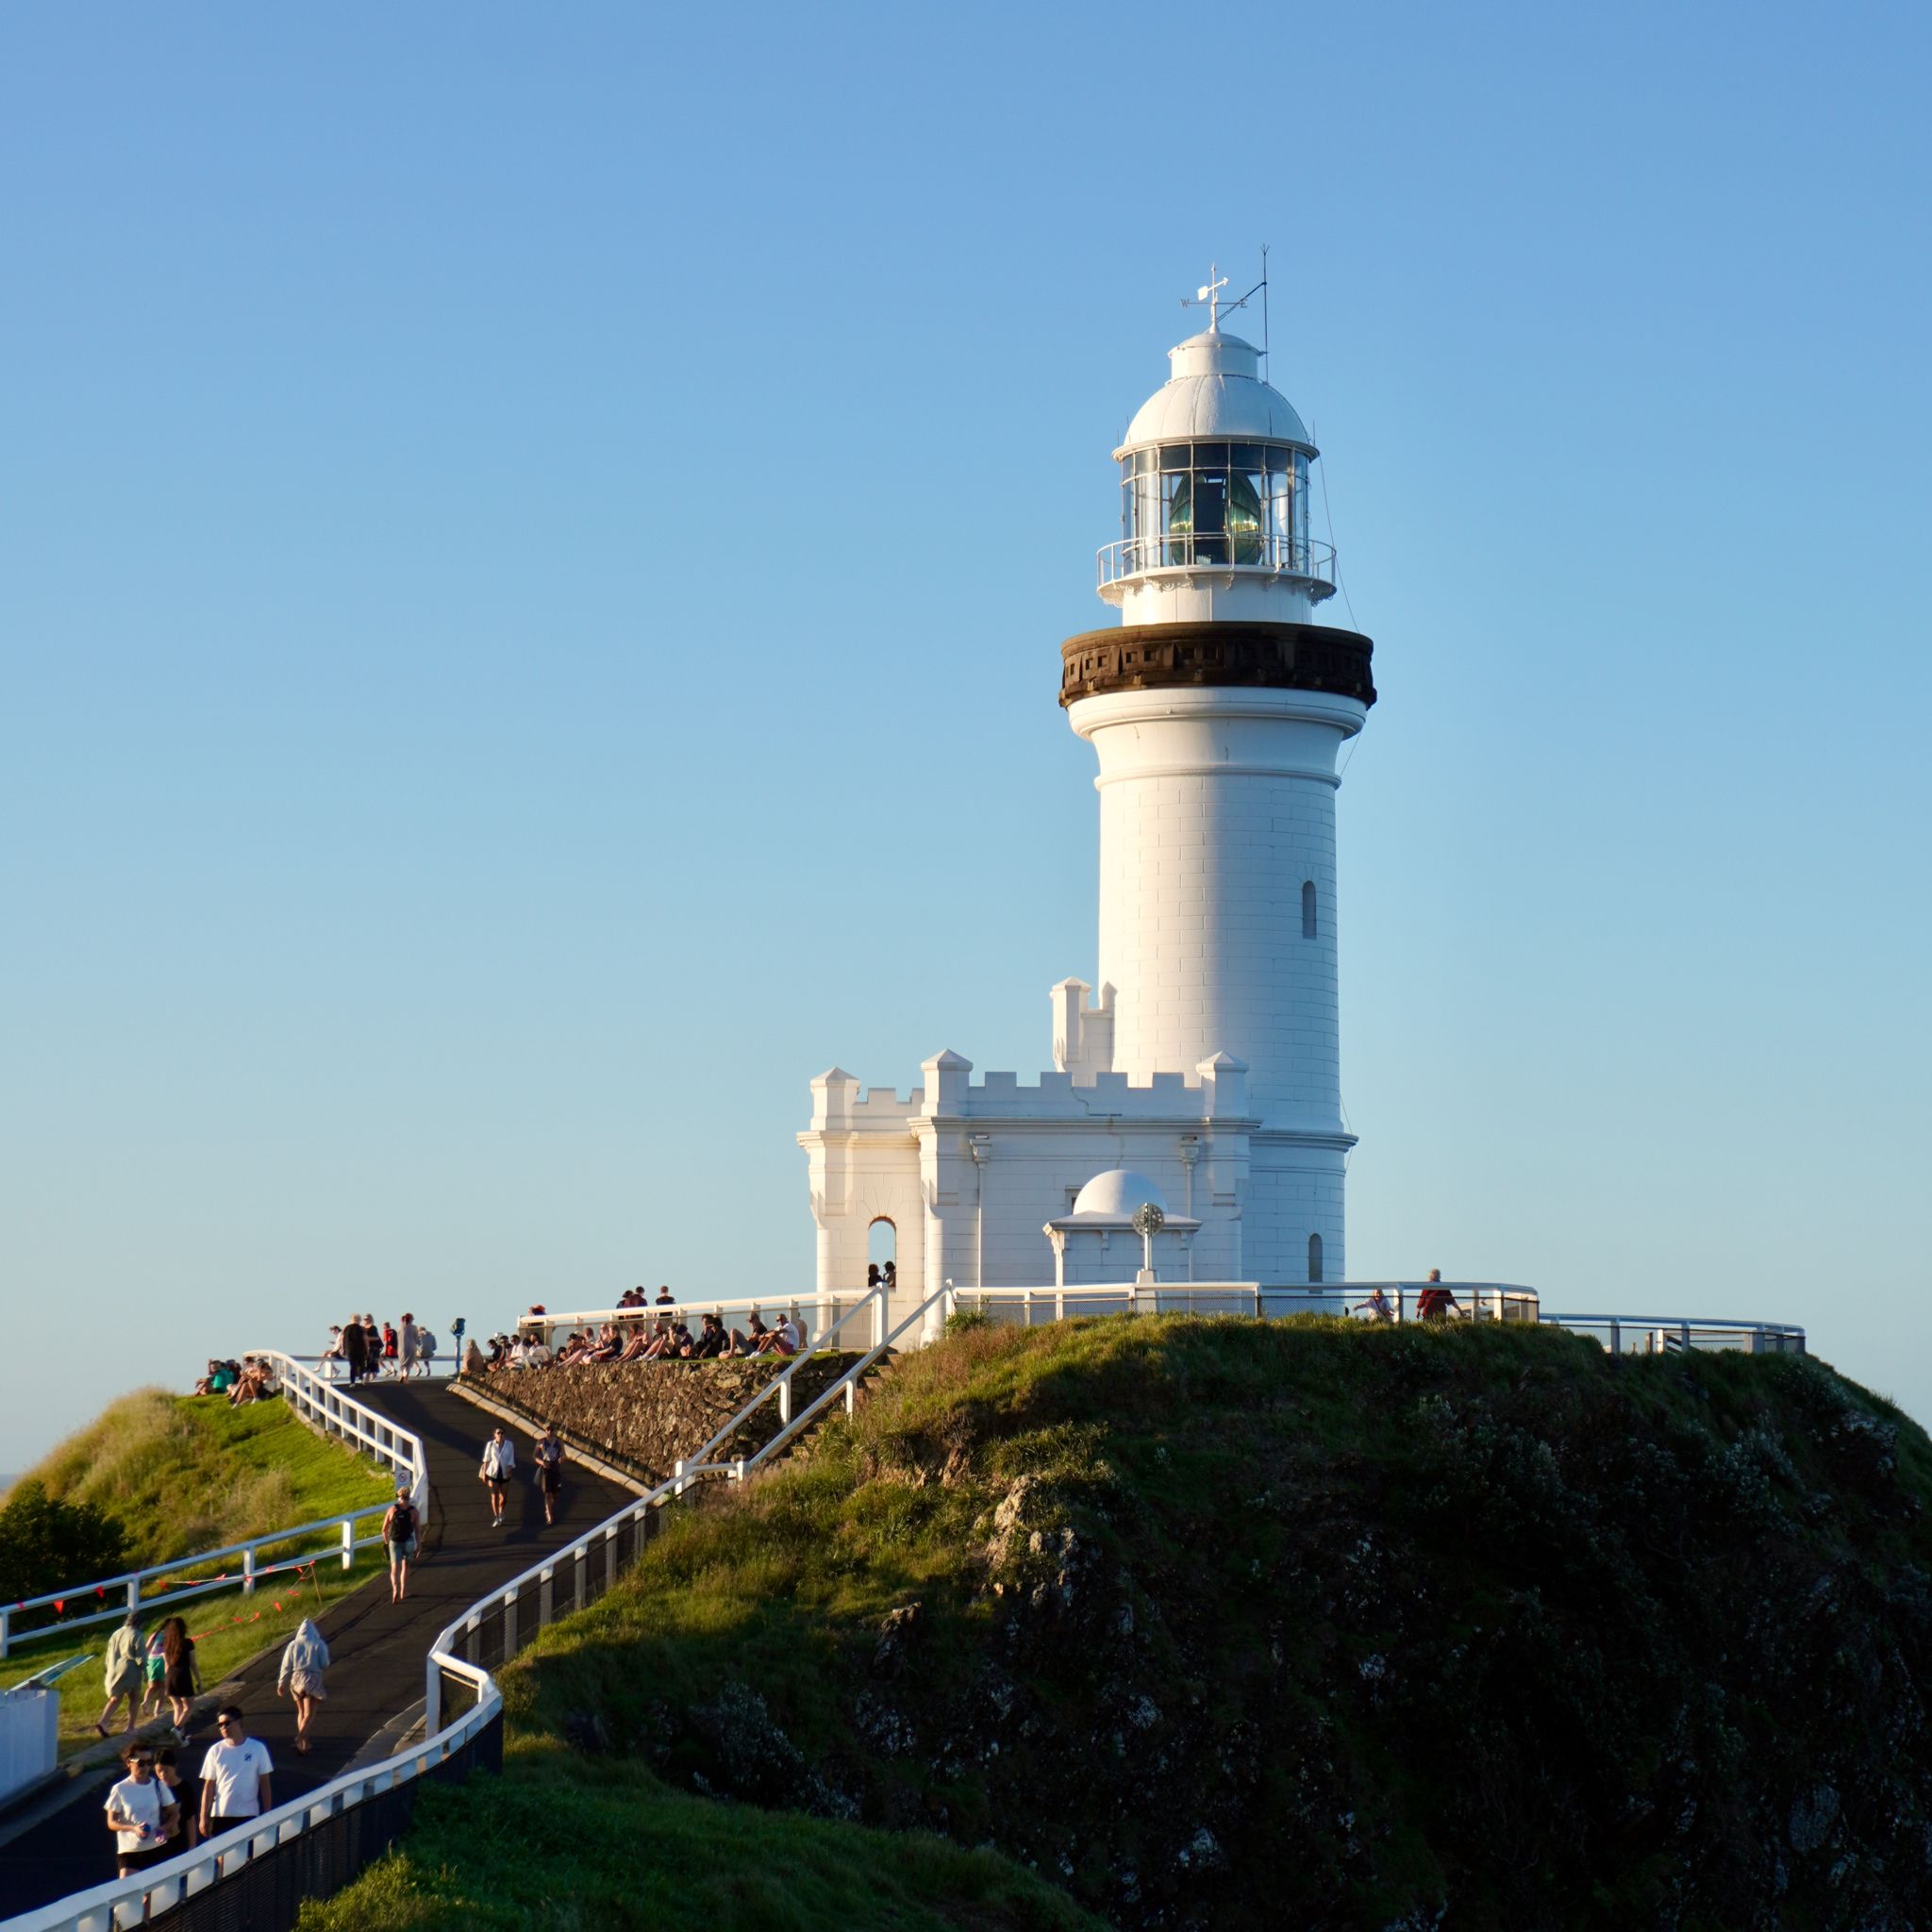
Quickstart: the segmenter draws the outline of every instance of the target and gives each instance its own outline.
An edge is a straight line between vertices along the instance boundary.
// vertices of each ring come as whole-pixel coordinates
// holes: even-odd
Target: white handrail
[[[372,1796],[419,1776],[465,1746],[497,1716],[502,1697],[487,1671],[451,1659],[446,1667],[474,1683],[478,1702],[459,1718],[416,1745],[365,1769],[352,1771],[190,1850],[130,1877],[110,1881],[7,1920],[8,1932],[112,1932],[116,1926],[142,1924],[217,1883],[249,1862]]]
[[[833,1291],[791,1296],[767,1294],[551,1312],[529,1313],[518,1318],[514,1330],[520,1337],[535,1331],[546,1334],[558,1329],[595,1329],[607,1324],[641,1326],[707,1314],[762,1313],[767,1310],[783,1310],[804,1328],[801,1310],[817,1310],[820,1320],[827,1307],[835,1309],[856,1295],[861,1301],[875,1290],[856,1291]]]
[[[360,1403],[338,1386],[309,1370],[294,1357],[277,1350],[254,1351],[257,1357],[283,1365],[279,1376],[284,1399],[321,1434],[351,1437],[410,1483],[411,1500],[422,1525],[427,1523],[429,1490],[425,1452],[419,1437]]]
[[[377,1503],[109,1577],[92,1579],[0,1607],[0,1660],[8,1657],[15,1641],[121,1620],[142,1606],[142,1583],[239,1555],[244,1559],[241,1574],[202,1580],[167,1591],[163,1601],[171,1605],[237,1586],[251,1594],[259,1579],[297,1565],[293,1557],[258,1568],[252,1553],[331,1529],[340,1529],[342,1568],[352,1568],[354,1551],[380,1541],[379,1537],[357,1537],[354,1524],[387,1511],[388,1504]],[[428,1492],[425,1457],[420,1438],[379,1415],[278,1350],[253,1350],[255,1358],[279,1364],[277,1378],[291,1409],[321,1433],[354,1439],[411,1481],[412,1501],[426,1523]],[[14,1633],[13,1619],[22,1612],[119,1590],[124,1600],[111,1607],[67,1619],[40,1631]]]

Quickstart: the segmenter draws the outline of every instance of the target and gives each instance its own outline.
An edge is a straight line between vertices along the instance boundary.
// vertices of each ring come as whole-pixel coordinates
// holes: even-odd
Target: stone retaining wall
[[[463,1377],[540,1428],[554,1422],[567,1445],[580,1441],[653,1484],[670,1476],[678,1458],[687,1458],[786,1366],[777,1360],[585,1364]],[[795,1415],[852,1364],[854,1354],[818,1356],[800,1367],[791,1386]],[[712,1455],[717,1461],[754,1453],[780,1431],[775,1397]]]

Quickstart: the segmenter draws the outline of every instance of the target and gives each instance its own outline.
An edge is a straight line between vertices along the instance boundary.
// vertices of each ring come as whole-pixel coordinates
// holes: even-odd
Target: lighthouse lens
[[[1212,563],[1294,569],[1306,550],[1305,457],[1275,445],[1204,442],[1137,452],[1123,461],[1123,536],[1130,541],[1130,569]]]

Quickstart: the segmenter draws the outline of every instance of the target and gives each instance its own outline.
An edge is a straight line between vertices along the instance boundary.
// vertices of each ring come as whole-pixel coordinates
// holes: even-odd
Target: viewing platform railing
[[[1446,1290],[1455,1301],[1442,1319],[1541,1324],[1590,1337],[1613,1354],[1735,1349],[1751,1353],[1806,1353],[1807,1336],[1803,1326],[1762,1319],[1557,1313],[1542,1308],[1538,1291],[1518,1285],[1473,1282],[1351,1281],[1334,1284],[1271,1286],[1254,1283],[1127,1283],[957,1290],[958,1305],[1006,1324],[1030,1325],[1066,1318],[1124,1313],[1180,1313],[1278,1318],[1297,1314],[1351,1315],[1362,1320],[1417,1321],[1424,1294]],[[1390,1313],[1378,1318],[1371,1305],[1378,1290]]]
[[[1391,1281],[1272,1286],[1251,1282],[1209,1282],[1074,1284],[1015,1288],[962,1288],[955,1291],[959,1307],[986,1313],[993,1321],[1025,1326],[1068,1318],[1124,1313],[1224,1315],[1276,1319],[1301,1314],[1342,1316],[1362,1311],[1379,1288],[1394,1321],[1416,1321],[1422,1295],[1431,1287],[1451,1291],[1457,1304],[1452,1319],[1535,1323],[1540,1319],[1538,1292],[1532,1289],[1501,1283],[1407,1283]]]
[[[851,1312],[879,1297],[875,1320],[883,1322],[884,1300],[880,1291],[856,1290],[810,1296],[755,1295],[634,1306],[525,1314],[516,1324],[515,1333],[525,1341],[540,1336],[553,1350],[572,1332],[595,1332],[611,1324],[627,1332],[656,1324],[660,1319],[696,1324],[705,1314],[719,1314],[730,1327],[734,1318],[757,1314],[767,1322],[787,1314],[799,1328],[807,1346],[820,1347],[828,1329],[841,1325]]]

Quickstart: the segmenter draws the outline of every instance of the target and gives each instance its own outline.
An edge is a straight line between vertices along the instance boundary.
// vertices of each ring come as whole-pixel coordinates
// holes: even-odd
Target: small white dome
[[[1094,1176],[1080,1191],[1074,1204],[1074,1216],[1093,1215],[1130,1218],[1141,1205],[1153,1205],[1166,1217],[1167,1204],[1161,1191],[1149,1178],[1136,1172],[1117,1169]]]
[[[1288,442],[1314,451],[1308,433],[1297,412],[1277,391],[1258,378],[1258,351],[1250,343],[1216,330],[1196,335],[1169,351],[1173,375],[1136,413],[1116,456],[1129,449],[1164,441],[1222,438]]]

